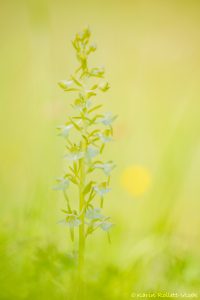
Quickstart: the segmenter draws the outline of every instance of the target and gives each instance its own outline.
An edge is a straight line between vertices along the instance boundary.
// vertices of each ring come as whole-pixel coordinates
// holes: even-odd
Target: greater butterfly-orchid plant
[[[62,221],[69,229],[71,240],[76,245],[76,240],[75,229],[78,229],[77,242],[78,262],[80,271],[83,268],[85,247],[86,239],[98,229],[105,231],[110,241],[109,231],[114,224],[110,221],[110,217],[104,216],[102,212],[105,197],[110,191],[110,179],[111,173],[115,166],[113,160],[105,161],[103,159],[104,146],[113,141],[113,130],[112,123],[117,117],[110,112],[102,113],[102,104],[95,101],[95,97],[100,93],[104,93],[108,91],[110,87],[108,83],[104,78],[105,70],[101,67],[90,67],[88,63],[88,58],[92,53],[96,51],[96,45],[90,42],[91,33],[88,27],[81,32],[76,34],[72,44],[76,52],[76,56],[79,64],[76,70],[69,78],[58,83],[64,92],[70,92],[75,94],[74,100],[71,105],[73,110],[73,114],[68,116],[65,124],[58,127],[59,135],[65,139],[67,152],[65,156],[66,162],[67,170],[63,177],[57,179],[57,184],[54,189],[62,191],[66,202],[66,207],[62,210],[64,217]],[[70,185],[74,185],[78,188],[78,207],[74,207],[77,203],[70,195]],[[102,173],[100,177],[96,172]],[[99,177],[104,179],[99,181]]]

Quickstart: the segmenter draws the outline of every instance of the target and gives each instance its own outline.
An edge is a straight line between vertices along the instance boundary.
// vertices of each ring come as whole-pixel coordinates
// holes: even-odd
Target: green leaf
[[[66,174],[67,178],[73,183],[76,185],[78,185],[78,181],[77,181],[76,177],[71,174]],[[69,166],[69,168],[70,168],[70,167]],[[73,169],[72,168],[72,170],[73,170]]]
[[[78,174],[78,170],[77,163],[75,162],[73,162],[74,173],[77,175]]]
[[[68,214],[69,212],[67,210],[63,209],[61,209],[62,212]]]
[[[72,44],[76,51],[79,51],[80,49],[80,48],[76,40],[76,39],[72,41]]]
[[[79,116],[75,117],[71,117],[74,119],[78,119],[79,120],[83,118],[81,117],[77,117]]]
[[[84,135],[81,136],[84,138],[84,139],[87,145],[89,142],[86,136]]]
[[[89,135],[90,137],[94,135],[99,132],[100,132],[100,129],[96,129],[92,131]]]
[[[103,151],[105,146],[105,143],[103,143],[100,149],[100,150],[101,155]]]
[[[86,238],[88,234],[89,235],[93,233],[92,232],[94,231],[94,229],[92,224],[90,224],[87,229],[86,234]]]
[[[70,120],[71,122],[78,131],[81,131],[81,127],[80,127],[74,122],[72,118],[70,118]]]
[[[82,83],[72,75],[71,76],[71,77],[75,84],[76,83],[78,86],[83,87]]]
[[[87,90],[85,91],[87,98],[88,99],[93,96],[96,96],[96,92],[93,91],[95,90]]]
[[[94,171],[96,169],[92,166],[90,166],[87,171],[88,174]]]
[[[92,189],[90,192],[89,199],[88,197],[87,203],[89,204],[94,198],[96,194],[94,190]]]
[[[89,110],[88,113],[94,112],[96,110],[102,107],[104,105],[99,104],[101,105],[98,105]]]
[[[87,210],[88,209],[93,209],[93,205],[89,203],[86,203]]]
[[[85,188],[83,192],[84,195],[88,194],[90,191],[92,187],[92,185],[96,182],[92,181],[88,183]]]
[[[94,89],[98,88],[98,84],[94,84],[90,89],[91,90],[96,90]]]
[[[99,141],[99,137],[97,137],[92,140],[91,141],[92,145],[93,144],[97,141]]]
[[[74,172],[74,170],[70,165],[69,168],[70,169],[73,174]]]

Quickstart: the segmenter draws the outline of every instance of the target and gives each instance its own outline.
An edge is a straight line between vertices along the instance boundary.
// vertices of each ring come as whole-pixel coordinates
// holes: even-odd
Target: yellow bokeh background
[[[123,171],[121,178],[121,184],[124,189],[128,191],[130,195],[135,196],[140,196],[144,194],[148,189],[150,185],[151,180],[151,176],[149,171],[148,169],[141,166],[130,166]]]
[[[73,264],[70,259],[73,250],[66,228],[57,224],[63,217],[61,210],[66,205],[61,194],[52,190],[56,178],[62,175],[65,165],[63,158],[65,151],[64,142],[57,135],[56,127],[64,123],[71,112],[70,97],[58,87],[57,82],[68,77],[77,65],[71,41],[76,32],[89,25],[92,32],[92,40],[97,43],[98,49],[91,57],[90,66],[104,66],[111,89],[99,100],[103,102],[105,110],[118,115],[114,130],[114,141],[105,151],[105,161],[112,159],[116,164],[111,181],[111,191],[105,199],[104,214],[110,216],[114,224],[111,235],[111,244],[107,244],[107,236],[100,230],[88,239],[86,253],[87,300],[127,300],[134,291],[142,292],[149,291],[199,292],[200,264],[199,172],[200,168],[200,103],[199,99],[200,91],[199,79],[200,75],[200,1],[176,0],[73,0],[0,0],[0,128],[1,134],[0,157],[0,267],[0,300],[41,300],[74,299]],[[70,196],[77,201],[73,190]]]

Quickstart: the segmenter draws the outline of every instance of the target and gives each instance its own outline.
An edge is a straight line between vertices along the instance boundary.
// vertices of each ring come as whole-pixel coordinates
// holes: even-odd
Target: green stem
[[[85,223],[84,225],[85,213],[84,209],[85,203],[84,195],[83,193],[85,181],[85,162],[83,157],[80,161],[80,178],[79,197],[79,207],[80,219],[81,223],[79,227],[79,266],[78,264],[79,270],[79,277],[82,282],[82,277],[84,265],[85,247]],[[83,150],[83,145],[82,148]]]
[[[70,213],[71,211],[72,213],[72,210],[70,206],[70,202],[67,194],[65,190],[62,192],[64,193],[64,197],[67,203],[67,207]]]
[[[104,208],[103,207],[104,200],[102,196],[101,199],[100,208]]]

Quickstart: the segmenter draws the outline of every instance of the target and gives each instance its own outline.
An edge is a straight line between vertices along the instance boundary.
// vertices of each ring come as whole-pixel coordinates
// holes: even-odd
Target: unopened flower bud
[[[58,82],[58,84],[62,89],[66,90],[70,88],[73,83],[73,81],[61,80],[63,81]]]
[[[106,92],[110,87],[108,82],[103,82],[99,84],[99,89],[104,92]]]

